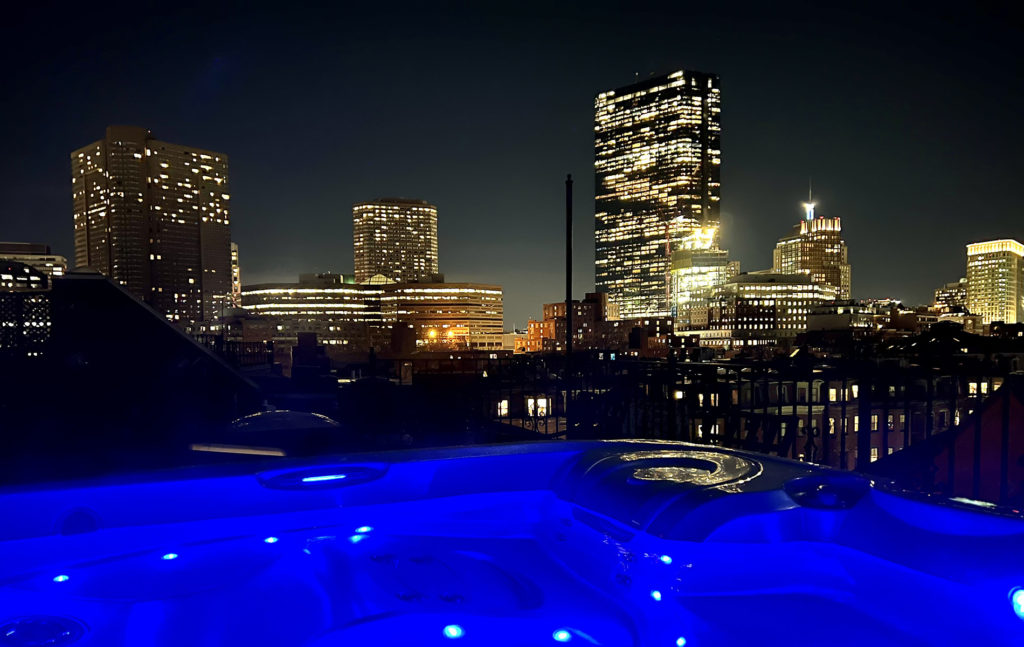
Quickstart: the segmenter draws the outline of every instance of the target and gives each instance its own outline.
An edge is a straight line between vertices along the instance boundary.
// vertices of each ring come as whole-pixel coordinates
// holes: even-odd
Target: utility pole
[[[566,438],[570,438],[572,431],[570,412],[570,404],[572,397],[572,342],[573,338],[572,275],[573,228],[572,223],[572,190],[573,182],[571,174],[568,174],[565,183],[566,227],[566,251],[565,255],[566,265],[565,277],[566,281],[565,312],[566,329],[565,348],[565,383],[566,387],[565,404]]]

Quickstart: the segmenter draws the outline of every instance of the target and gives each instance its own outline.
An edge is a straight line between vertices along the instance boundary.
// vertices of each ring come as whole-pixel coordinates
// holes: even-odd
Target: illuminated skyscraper
[[[673,252],[682,249],[682,242],[703,227],[717,227],[719,220],[720,180],[720,101],[718,76],[690,71],[678,71],[597,95],[595,103],[595,151],[596,197],[595,203],[596,281],[597,290],[608,293],[610,302],[618,305],[623,318],[666,315],[672,311],[670,269]]]
[[[1024,322],[1024,245],[1012,238],[975,243],[967,245],[967,308],[971,314],[980,315],[984,324],[999,321],[1010,323]]]
[[[831,287],[834,291],[837,299],[846,300],[851,298],[851,267],[848,261],[848,249],[841,236],[841,223],[839,218],[816,216],[814,201],[804,203],[805,217],[799,224],[795,225],[790,235],[779,239],[773,253],[773,272],[783,274],[808,274],[814,282]]]
[[[144,127],[110,126],[105,138],[72,152],[71,159],[76,266],[90,267],[103,273],[186,329],[217,316],[231,301],[231,273],[228,160],[225,154],[155,140]]]
[[[389,199],[374,200],[353,205],[353,234],[356,282],[365,283],[378,274],[393,282],[429,279],[438,274],[437,207],[421,200]]]

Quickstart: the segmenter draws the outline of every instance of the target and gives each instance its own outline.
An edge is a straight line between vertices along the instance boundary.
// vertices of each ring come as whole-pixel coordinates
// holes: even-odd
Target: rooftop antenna
[[[809,177],[808,184],[808,201],[802,204],[805,211],[805,220],[814,220],[814,214],[815,202],[813,201],[812,184],[812,179]]]

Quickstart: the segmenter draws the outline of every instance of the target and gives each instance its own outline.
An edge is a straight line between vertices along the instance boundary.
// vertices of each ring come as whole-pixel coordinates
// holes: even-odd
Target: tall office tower
[[[670,260],[683,241],[698,228],[718,225],[720,192],[720,101],[719,80],[716,75],[687,71],[678,71],[599,94],[595,101],[595,154],[596,196],[595,200],[596,290],[607,293],[624,318],[667,315],[671,310]]]
[[[353,205],[353,233],[356,281],[363,284],[378,274],[393,282],[404,282],[416,280],[429,280],[438,274],[437,208],[423,200],[391,199],[381,199]]]
[[[1024,245],[1011,238],[967,244],[967,309],[972,314],[981,316],[984,324],[999,321],[1010,323],[1024,322]]]
[[[230,245],[231,277],[231,306],[235,308],[242,308],[239,256],[239,251],[237,243],[231,242]]]
[[[211,320],[231,303],[231,279],[228,159],[225,154],[155,140],[147,129],[127,126],[110,126],[104,138],[71,153],[76,265],[96,269],[151,305],[171,320],[189,329],[199,322]]]
[[[53,254],[49,246],[44,244],[17,242],[0,242],[0,261],[13,261],[23,263],[39,270],[51,278],[63,276],[67,270],[67,259],[60,255]]]
[[[842,238],[840,218],[815,216],[815,203],[809,200],[804,206],[805,218],[794,227],[790,235],[780,238],[773,252],[773,272],[783,274],[808,274],[815,283],[832,287],[838,300],[851,299],[851,267],[848,260],[848,248]]]

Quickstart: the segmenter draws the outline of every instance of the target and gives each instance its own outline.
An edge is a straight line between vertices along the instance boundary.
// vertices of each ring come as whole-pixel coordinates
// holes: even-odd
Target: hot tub
[[[411,645],[720,647],[734,645],[1024,645],[1024,534],[1024,521],[1011,511],[910,497],[861,477],[763,456],[677,443],[617,442],[542,443],[396,452],[171,471],[141,479],[4,490],[0,500],[0,645],[153,646],[308,646]]]

